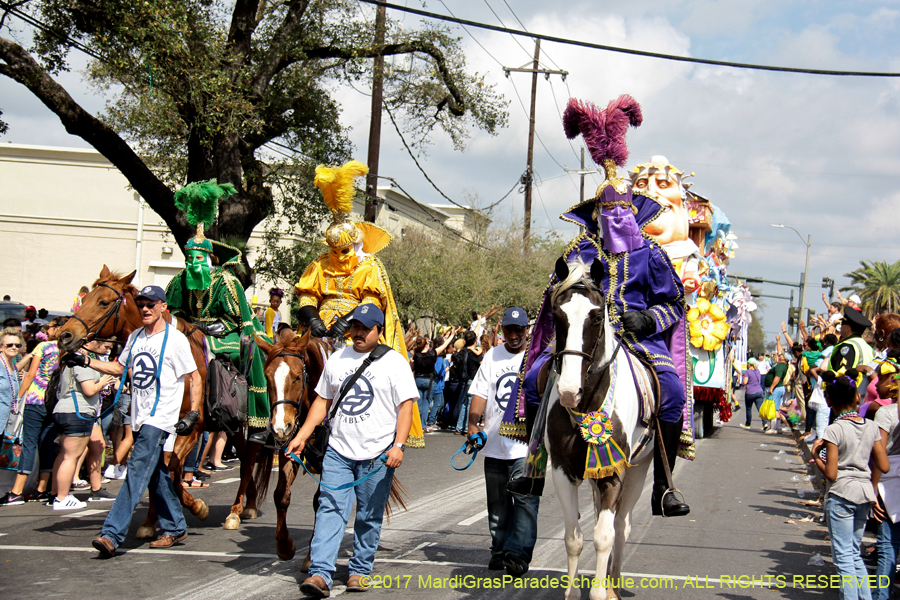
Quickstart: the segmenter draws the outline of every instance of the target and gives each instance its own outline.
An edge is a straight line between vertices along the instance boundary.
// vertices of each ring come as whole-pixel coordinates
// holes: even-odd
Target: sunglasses
[[[22,346],[22,344],[18,343],[14,344],[5,344],[4,347],[8,349],[15,348],[21,348]]]
[[[136,301],[135,303],[138,309],[141,310],[145,308],[150,309],[154,308],[157,304],[157,302],[156,301],[150,302],[140,301]]]

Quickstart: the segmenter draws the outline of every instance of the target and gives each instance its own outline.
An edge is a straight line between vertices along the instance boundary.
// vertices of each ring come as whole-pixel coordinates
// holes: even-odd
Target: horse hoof
[[[209,508],[206,502],[201,500],[197,500],[195,506],[192,510],[192,514],[198,519],[202,521],[206,520],[209,514]]]
[[[138,528],[135,534],[135,538],[140,539],[153,539],[156,533],[155,526],[149,525],[143,525]]]
[[[237,515],[231,512],[226,519],[224,525],[224,529],[229,530],[238,530],[241,522],[241,518]]]
[[[277,542],[277,554],[280,559],[285,561],[290,560],[295,556],[295,546],[292,540],[289,540],[283,544],[281,542]],[[303,565],[300,570],[305,572],[309,568],[305,560]]]
[[[254,519],[258,517],[260,512],[255,508],[245,508],[242,513],[241,517],[244,519]]]

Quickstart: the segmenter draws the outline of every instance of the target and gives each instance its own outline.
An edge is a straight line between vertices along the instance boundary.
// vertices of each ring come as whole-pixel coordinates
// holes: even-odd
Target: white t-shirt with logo
[[[396,351],[391,350],[368,367],[360,376],[342,400],[332,425],[329,445],[343,457],[353,460],[370,460],[376,458],[389,449],[395,439],[400,403],[420,397],[409,363]],[[336,401],[345,382],[354,375],[369,353],[357,353],[352,346],[347,346],[331,355],[326,363],[324,372],[315,390],[320,397]]]
[[[142,425],[147,424],[169,433],[174,433],[182,403],[184,391],[184,376],[197,369],[187,338],[172,325],[168,325],[168,336],[163,354],[163,364],[160,376],[162,385],[155,413],[152,417],[151,412],[156,401],[157,383],[156,375],[165,335],[165,329],[148,337],[142,328],[137,330],[130,335],[123,351],[118,360],[132,370],[131,377],[132,388],[131,405],[132,430],[139,431]]]
[[[487,437],[481,456],[499,459],[516,459],[526,457],[528,449],[527,445],[500,435],[499,428],[519,370],[526,353],[512,354],[502,345],[490,349],[485,356],[469,390],[470,395],[486,398],[484,418],[484,431]]]

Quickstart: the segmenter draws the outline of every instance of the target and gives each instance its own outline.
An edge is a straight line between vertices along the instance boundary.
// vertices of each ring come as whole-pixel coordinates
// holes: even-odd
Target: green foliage
[[[890,312],[895,313],[900,311],[900,261],[893,263],[881,261],[860,261],[861,267],[843,275],[851,280],[850,286],[840,288],[841,292],[857,293],[862,301],[861,307],[864,313],[871,318],[880,313]]]
[[[485,311],[490,305],[521,306],[534,318],[555,263],[566,243],[555,237],[537,238],[527,254],[522,249],[522,229],[514,227],[490,229],[480,247],[470,243],[432,236],[420,230],[408,231],[402,239],[396,239],[378,255],[384,263],[390,276],[394,295],[402,319],[405,323],[428,315],[442,323],[458,325],[467,324],[473,310]]]

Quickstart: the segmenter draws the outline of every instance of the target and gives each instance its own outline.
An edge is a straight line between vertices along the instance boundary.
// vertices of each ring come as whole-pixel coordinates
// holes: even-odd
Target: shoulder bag
[[[386,354],[392,348],[380,343],[369,355],[345,385],[339,396],[334,402],[331,410],[325,422],[315,427],[306,444],[302,453],[302,457],[309,469],[319,474],[322,474],[322,466],[329,441],[331,424],[343,399],[369,365]]]

